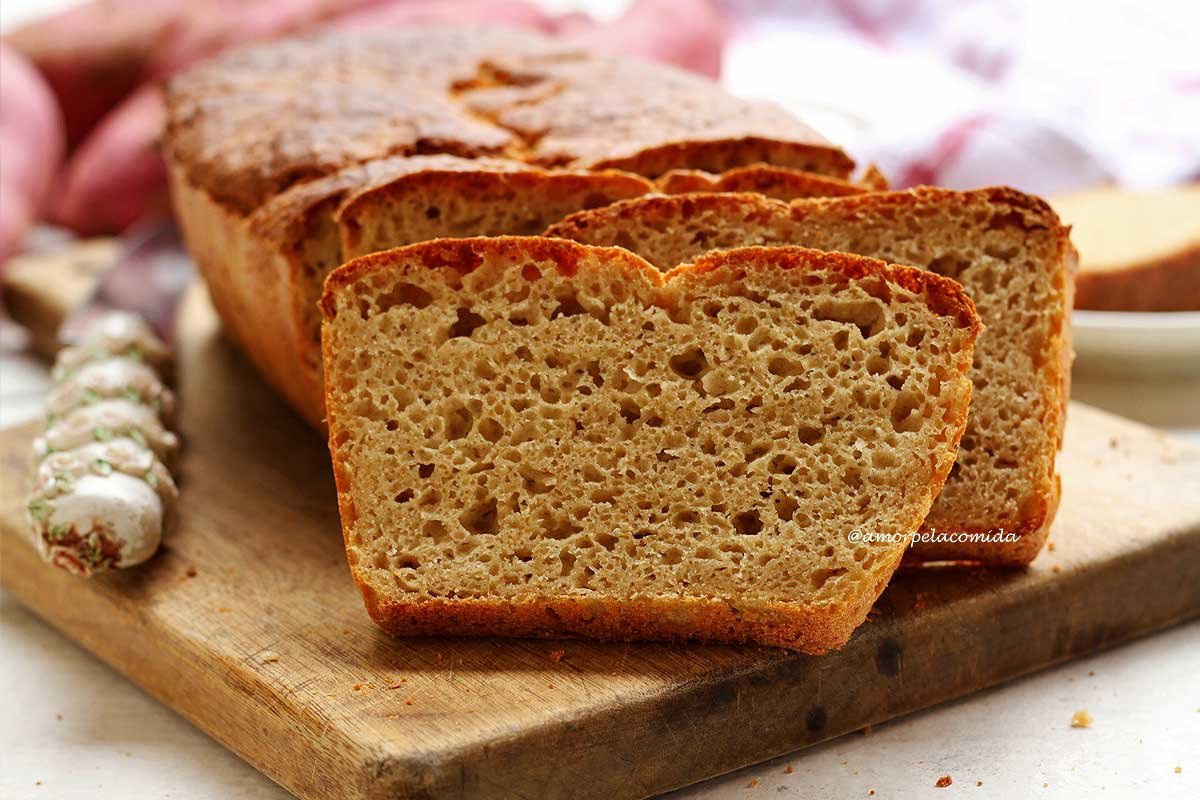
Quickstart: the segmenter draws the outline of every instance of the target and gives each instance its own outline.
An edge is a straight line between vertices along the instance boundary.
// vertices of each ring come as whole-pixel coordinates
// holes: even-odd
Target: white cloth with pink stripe
[[[739,23],[726,54],[725,83],[737,93],[780,100],[846,146],[860,161],[875,160],[899,187],[928,182],[958,188],[1003,183],[1036,193],[1054,194],[1106,182],[1142,188],[1200,180],[1200,3],[1122,0],[1002,0],[954,2],[950,0],[815,0],[803,3],[762,0],[727,0],[725,10]]]

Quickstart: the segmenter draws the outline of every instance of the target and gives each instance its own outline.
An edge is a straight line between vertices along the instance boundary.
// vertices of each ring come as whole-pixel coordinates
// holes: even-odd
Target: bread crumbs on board
[[[784,770],[785,775],[786,774],[791,774],[794,772],[793,767],[791,764],[787,764]]]
[[[942,775],[935,783],[936,788],[945,788],[950,786],[953,782],[951,775]]]
[[[1089,728],[1093,723],[1094,719],[1086,709],[1080,709],[1073,714],[1070,724],[1072,728]]]
[[[752,778],[747,785],[747,788],[756,788],[759,784],[758,778]]]
[[[549,657],[551,661],[557,663],[561,661],[565,656],[565,651],[561,649],[557,649],[550,652]]]
[[[405,704],[408,706],[412,706],[414,703],[414,696],[410,696],[406,699]]]

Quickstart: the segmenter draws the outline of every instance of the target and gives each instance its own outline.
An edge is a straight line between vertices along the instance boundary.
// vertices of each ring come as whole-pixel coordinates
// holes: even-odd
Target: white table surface
[[[680,791],[679,798],[866,797],[892,798],[969,796],[973,798],[1080,797],[1200,798],[1200,622],[1195,622],[901,719]],[[0,798],[216,800],[285,798],[291,796],[233,754],[20,606],[7,592],[0,592]],[[45,366],[22,349],[18,330],[0,319],[0,426],[37,416],[47,381]],[[1085,708],[1095,720],[1090,729],[1071,728],[1072,714]],[[1156,408],[1154,387],[1141,387],[1135,394],[1145,409]],[[1175,432],[1200,439],[1200,419]],[[954,784],[943,790],[934,786],[940,776],[950,775]],[[646,757],[671,758],[669,752]]]

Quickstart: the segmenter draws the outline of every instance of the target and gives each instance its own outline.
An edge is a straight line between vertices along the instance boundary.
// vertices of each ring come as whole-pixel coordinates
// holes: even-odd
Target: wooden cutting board
[[[4,584],[37,613],[302,798],[494,797],[615,798],[644,796],[706,778],[964,694],[1200,614],[1200,449],[1081,405],[1072,406],[1061,464],[1065,495],[1048,550],[1028,570],[927,569],[900,573],[846,649],[824,657],[804,657],[770,649],[504,640],[390,640],[368,620],[344,560],[325,445],[273,396],[221,335],[206,297],[197,290],[188,299],[178,346],[184,453],[178,470],[183,492],[178,521],[157,558],[142,568],[86,582],[43,566],[26,540],[19,491],[29,468],[30,425],[0,433],[0,532]]]

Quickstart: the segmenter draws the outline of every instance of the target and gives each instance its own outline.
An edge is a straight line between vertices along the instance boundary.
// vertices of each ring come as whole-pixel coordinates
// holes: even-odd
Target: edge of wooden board
[[[880,611],[839,654],[811,658],[768,650],[742,667],[716,671],[635,699],[595,706],[584,715],[554,719],[522,734],[475,740],[456,750],[402,753],[381,743],[370,758],[360,759],[363,744],[350,729],[281,704],[262,674],[235,662],[206,667],[202,645],[179,636],[148,612],[130,619],[99,582],[86,583],[44,568],[18,528],[19,511],[9,499],[0,522],[3,583],[24,603],[55,626],[300,797],[324,797],[334,787],[345,797],[640,797],[696,782],[975,691],[1200,615],[1200,520],[1165,532],[1150,543],[1091,564],[1032,580],[1023,571],[963,571],[949,593],[937,570],[908,570],[899,575],[880,604]],[[7,469],[33,433],[29,426],[0,434]],[[47,600],[60,591],[80,592],[81,603],[68,607]],[[922,625],[912,625],[911,609],[927,595],[935,598],[921,610]],[[1117,430],[1143,428],[1104,415]],[[1000,602],[974,602],[985,590]],[[154,659],[141,657],[145,647],[159,650]],[[662,752],[663,740],[679,743],[671,752]]]

